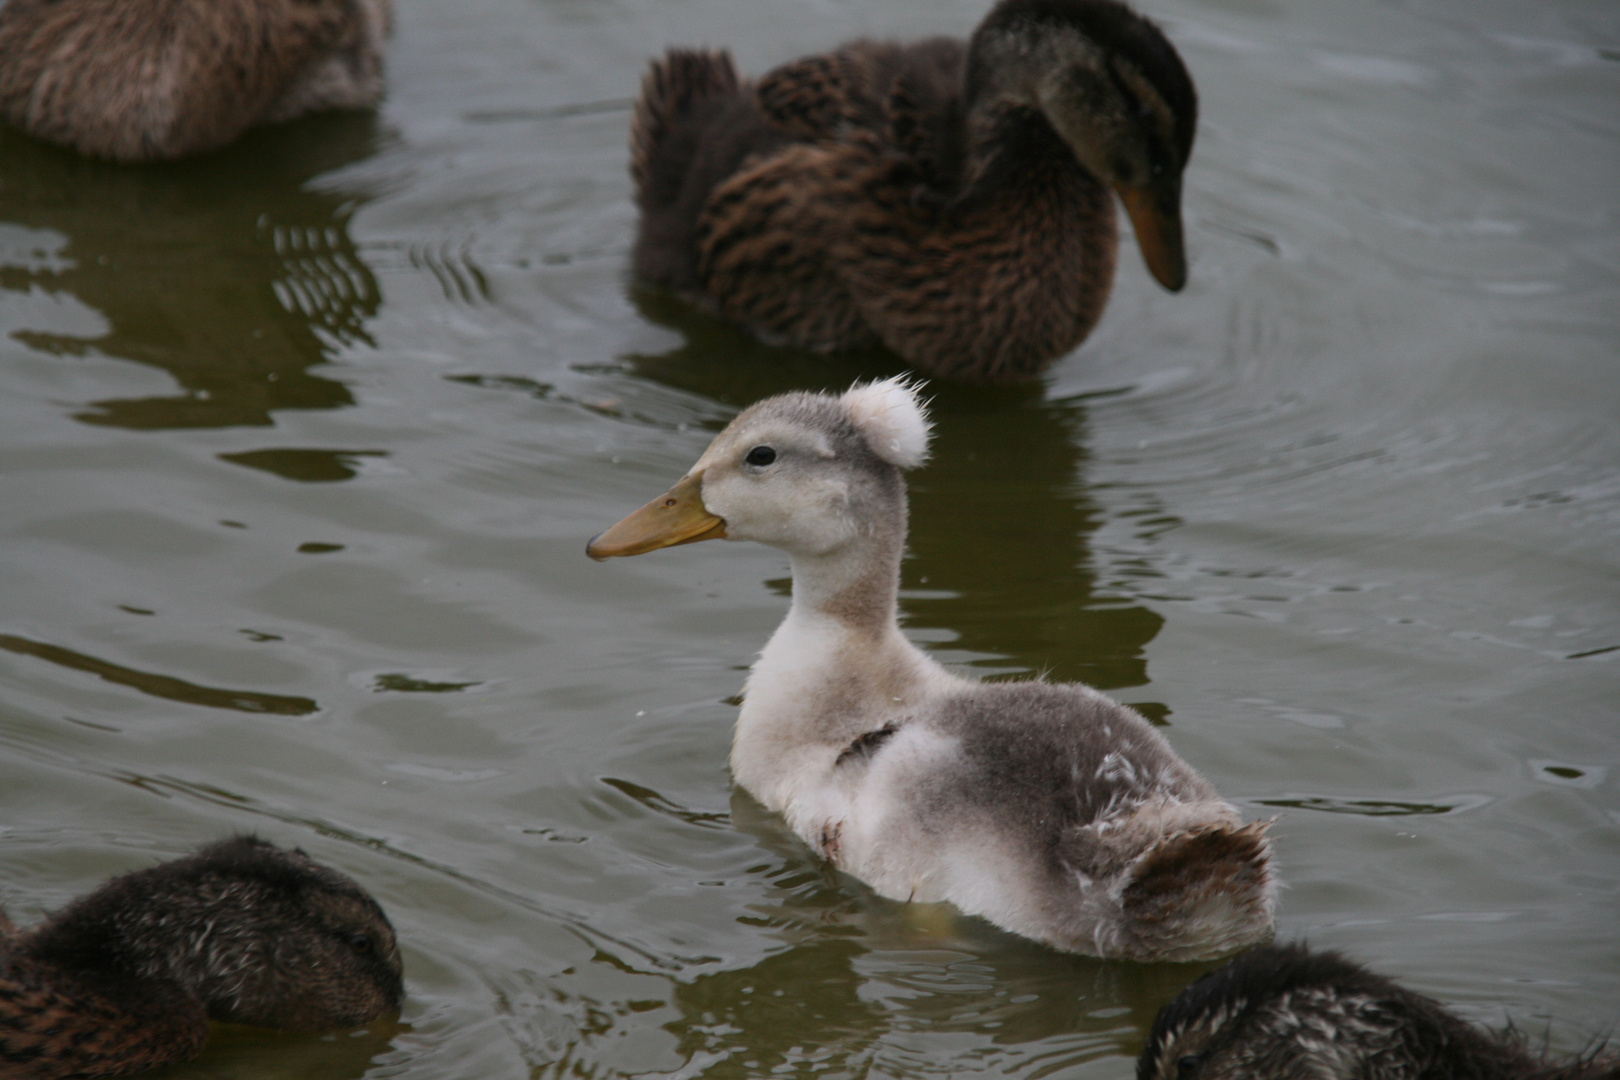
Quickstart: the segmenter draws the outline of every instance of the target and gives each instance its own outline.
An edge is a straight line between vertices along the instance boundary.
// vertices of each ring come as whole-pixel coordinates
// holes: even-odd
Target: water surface
[[[634,218],[625,171],[627,111],[645,58],[667,42],[730,43],[751,71],[860,34],[968,33],[983,4],[764,0],[406,0],[390,48],[390,98],[378,116],[331,116],[255,133],[231,150],[177,165],[116,169],[0,134],[0,900],[25,922],[102,880],[238,828],[309,849],[374,889],[402,933],[410,996],[401,1022],[327,1039],[228,1030],[176,1077],[1124,1077],[1154,1013],[1202,967],[1108,963],[1056,954],[940,909],[893,905],[825,867],[729,781],[725,761],[742,673],[786,608],[786,559],[748,544],[706,544],[598,566],[583,558],[584,539],[678,478],[735,410],[764,395],[897,371],[884,355],[826,358],[771,349],[625,281]],[[1253,816],[1275,816],[1283,936],[1342,948],[1487,1024],[1511,1018],[1568,1052],[1620,1020],[1620,666],[1620,12],[1606,2],[1154,0],[1200,87],[1204,115],[1187,184],[1189,288],[1165,295],[1128,249],[1101,328],[1036,387],[988,392],[936,385],[937,456],[912,482],[913,528],[901,602],[908,634],[961,671],[1088,680],[1162,721],[1178,750]]]

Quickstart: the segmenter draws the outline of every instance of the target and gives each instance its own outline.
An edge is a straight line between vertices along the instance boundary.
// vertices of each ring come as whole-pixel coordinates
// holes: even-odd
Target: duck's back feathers
[[[1487,1032],[1472,1027],[1440,1004],[1331,951],[1313,951],[1300,944],[1259,947],[1193,983],[1158,1014],[1137,1066],[1137,1080],[1236,1080],[1263,1075],[1271,1080],[1313,1080],[1325,1076],[1357,1077],[1363,1080],[1612,1080],[1620,1075],[1620,1061],[1597,1048],[1577,1060],[1557,1063],[1528,1051],[1517,1031]]]
[[[681,185],[690,157],[661,164],[660,157],[671,154],[676,131],[693,125],[695,112],[714,101],[736,96],[741,88],[729,51],[721,50],[670,49],[664,57],[651,63],[644,76],[634,111],[631,132],[631,174],[643,207],[667,205]]]
[[[728,51],[671,49],[646,71],[631,125],[631,172],[641,217],[633,258],[635,275],[644,282],[669,289],[691,301],[708,306],[699,288],[695,231],[703,206],[717,184],[734,173],[753,155],[765,154],[788,143],[788,137],[769,123],[754,99],[751,88],[739,80]]]
[[[0,10],[0,117],[32,134],[92,156],[132,162],[172,158],[221,147],[255,124],[285,120],[317,109],[369,107],[383,93],[381,43],[389,18],[388,0],[10,0]]]

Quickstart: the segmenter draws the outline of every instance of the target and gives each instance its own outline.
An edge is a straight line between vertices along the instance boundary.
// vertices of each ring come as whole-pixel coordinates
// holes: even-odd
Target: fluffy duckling
[[[1247,825],[1138,713],[1081,684],[975,683],[951,674],[906,639],[897,623],[897,589],[908,516],[903,471],[923,463],[930,429],[914,387],[892,380],[855,387],[840,397],[795,392],[762,401],[739,414],[673,489],[592,540],[587,553],[599,559],[716,538],[757,540],[792,556],[791,610],[751,668],[730,759],[735,779],[827,860],[893,900],[946,901],[1011,931],[1067,951],[1144,960],[1190,960],[1218,956],[1262,939],[1272,927],[1273,886],[1263,822]]]
[[[174,158],[222,147],[251,127],[328,109],[373,107],[383,92],[382,43],[391,14],[391,0],[6,0],[0,14],[0,118],[35,136],[93,156],[132,163]]]
[[[1577,1061],[1557,1065],[1527,1051],[1514,1033],[1486,1033],[1472,1027],[1432,999],[1410,991],[1333,952],[1312,952],[1301,945],[1259,947],[1198,980],[1160,1011],[1138,1063],[1137,1080],[1240,1080],[1258,1076],[1271,1080],[1620,1080],[1620,1058],[1591,1053]]]
[[[1197,95],[1180,57],[1156,26],[1116,0],[1000,0],[968,42],[940,37],[909,45],[862,40],[779,67],[754,84],[740,80],[726,51],[671,50],[648,70],[633,119],[631,168],[642,218],[633,262],[637,275],[748,327],[764,339],[827,351],[881,342],[923,373],[1002,383],[1030,378],[1084,340],[1100,316],[1112,285],[1117,243],[1111,187],[1125,203],[1150,272],[1167,290],[1178,291],[1186,281],[1179,194],[1196,127]]]
[[[207,1041],[210,1019],[299,1031],[319,1031],[357,1026],[401,1005],[402,969],[392,927],[377,903],[353,880],[295,850],[285,850],[253,837],[241,836],[207,846],[193,855],[115,878],[23,932],[0,919],[0,1074],[11,1080],[54,1080],[125,1075],[195,1056]]]

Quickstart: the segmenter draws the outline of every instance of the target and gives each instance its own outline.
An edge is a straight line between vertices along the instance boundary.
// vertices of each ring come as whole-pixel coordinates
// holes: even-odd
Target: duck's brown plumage
[[[1195,982],[1160,1011],[1138,1063],[1137,1080],[1318,1080],[1325,1077],[1353,1077],[1359,1080],[1620,1080],[1620,1058],[1598,1049],[1571,1061],[1557,1062],[1530,1051],[1516,1032],[1489,1033],[1472,1027],[1440,1004],[1333,952],[1314,952],[1301,945],[1259,947]]]
[[[632,170],[642,216],[634,263],[638,278],[686,296],[770,339],[824,350],[881,342],[926,373],[1005,382],[1031,377],[1083,340],[1102,313],[1111,285],[1117,245],[1111,185],[1126,199],[1154,273],[1171,289],[1183,283],[1178,190],[1196,122],[1196,94],[1177,54],[1156,28],[1116,0],[1001,0],[969,42],[939,37],[908,45],[862,40],[781,66],[752,84],[740,79],[724,51],[672,50],[646,74],[632,129]]]
[[[19,930],[0,916],[0,1075],[10,1080],[59,1080],[126,1075],[195,1056],[207,1040],[210,1019],[305,1032],[357,1026],[399,1006],[403,993],[400,961],[391,925],[377,903],[351,879],[295,850],[285,850],[252,837],[239,837],[206,847],[193,855],[116,878],[28,930]]]
[[[92,156],[130,162],[175,158],[224,146],[256,124],[286,120],[321,109],[374,107],[383,90],[381,44],[390,17],[391,0],[6,0],[0,12],[0,118],[35,136]]]

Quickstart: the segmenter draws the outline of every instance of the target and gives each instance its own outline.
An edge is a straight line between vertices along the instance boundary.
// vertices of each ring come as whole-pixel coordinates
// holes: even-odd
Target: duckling
[[[776,68],[753,85],[740,79],[727,51],[670,50],[647,71],[633,118],[631,168],[642,218],[633,260],[636,275],[753,330],[760,338],[823,351],[882,343],[921,372],[956,379],[1007,382],[1030,379],[1086,338],[1103,311],[1113,280],[1117,242],[1111,187],[1125,205],[1150,272],[1168,290],[1179,291],[1186,276],[1180,205],[1181,177],[1191,152],[1197,116],[1195,88],[1177,52],[1156,26],[1117,0],[1000,0],[968,41],[938,37],[909,45],[862,40]]]
[[[1240,1080],[1254,1076],[1274,1080],[1613,1080],[1620,1078],[1620,1059],[1595,1050],[1576,1061],[1558,1064],[1527,1052],[1516,1033],[1483,1033],[1433,1001],[1333,952],[1318,952],[1298,944],[1257,948],[1193,983],[1158,1014],[1137,1066],[1137,1080]]]
[[[908,525],[904,471],[925,461],[930,429],[914,385],[895,379],[856,386],[840,397],[794,392],[759,402],[736,416],[674,488],[591,540],[586,553],[599,560],[709,539],[755,540],[788,552],[792,565],[792,606],[749,674],[730,756],[734,779],[827,861],[895,901],[948,901],[1007,930],[1068,951],[1141,960],[1191,960],[1218,956],[1263,939],[1272,925],[1274,892],[1265,822],[1249,824],[1139,714],[1082,684],[975,683],[948,672],[905,638],[896,620],[899,568]]]
[[[251,836],[239,836],[203,848],[192,855],[117,877],[26,931],[6,925],[0,933],[0,1074],[11,1080],[120,1076],[193,1057],[207,1042],[209,1019],[301,1031],[355,1027],[399,1006],[403,995],[402,968],[391,924],[375,901],[350,878],[296,850],[285,850]]]
[[[0,118],[39,138],[91,155],[130,163],[176,158],[222,147],[255,125],[289,120],[315,111],[374,107],[384,90],[381,49],[391,14],[391,0],[7,0],[0,11]]]

